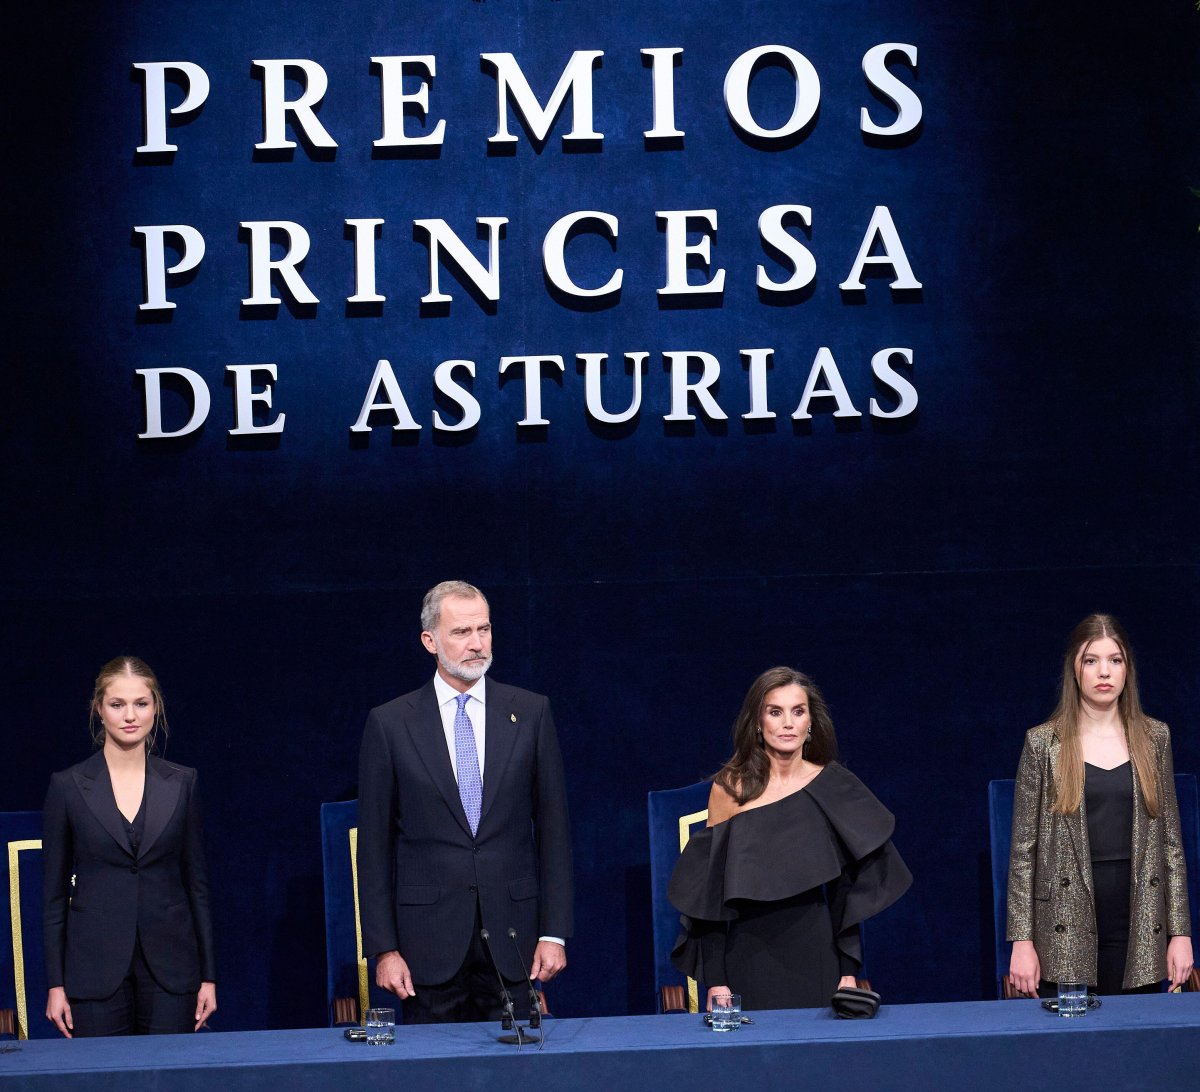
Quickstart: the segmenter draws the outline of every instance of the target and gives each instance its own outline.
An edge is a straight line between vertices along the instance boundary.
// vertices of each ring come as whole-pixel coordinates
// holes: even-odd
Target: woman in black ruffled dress
[[[678,970],[708,985],[709,1007],[714,992],[741,993],[745,1009],[822,1007],[841,986],[853,986],[862,961],[860,923],[895,902],[911,884],[911,875],[890,841],[895,817],[837,760],[836,736],[823,697],[807,675],[779,666],[760,675],[749,690],[733,729],[735,754],[715,776],[709,800],[707,828],[689,841],[675,868],[669,888],[671,903],[682,912],[683,931],[671,956]]]

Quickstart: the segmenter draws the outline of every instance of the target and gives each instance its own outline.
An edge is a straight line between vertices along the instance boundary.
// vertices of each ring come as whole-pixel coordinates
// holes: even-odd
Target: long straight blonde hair
[[[1147,812],[1152,818],[1160,815],[1160,788],[1158,784],[1154,745],[1149,730],[1149,720],[1141,708],[1135,663],[1126,633],[1117,620],[1108,614],[1092,614],[1079,623],[1069,636],[1065,653],[1058,704],[1052,717],[1060,744],[1054,775],[1056,795],[1053,811],[1060,814],[1074,814],[1079,810],[1084,788],[1084,766],[1079,728],[1083,705],[1080,689],[1077,662],[1090,645],[1101,639],[1110,638],[1118,645],[1125,662],[1126,673],[1124,687],[1118,699],[1118,709],[1133,767]]]

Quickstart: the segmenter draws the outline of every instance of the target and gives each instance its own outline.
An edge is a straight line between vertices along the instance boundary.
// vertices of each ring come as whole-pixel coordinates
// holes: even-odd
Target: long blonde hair
[[[1109,638],[1116,642],[1124,659],[1126,672],[1125,683],[1118,700],[1118,712],[1124,731],[1129,754],[1147,812],[1152,818],[1160,815],[1160,788],[1157,782],[1155,751],[1147,717],[1140,704],[1135,663],[1126,633],[1116,619],[1106,614],[1092,614],[1079,623],[1069,636],[1064,659],[1058,704],[1052,716],[1059,742],[1059,751],[1054,773],[1056,796],[1053,812],[1071,815],[1079,810],[1084,788],[1084,766],[1079,730],[1082,702],[1076,664],[1081,655],[1096,641]]]

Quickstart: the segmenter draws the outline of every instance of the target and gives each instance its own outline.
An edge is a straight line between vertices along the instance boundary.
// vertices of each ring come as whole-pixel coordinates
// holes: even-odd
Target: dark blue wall
[[[1051,708],[1063,636],[1086,611],[1113,610],[1135,637],[1147,708],[1174,726],[1177,768],[1198,771],[1196,505],[1198,163],[1195,81],[1200,17],[1184,2],[1137,14],[1089,3],[582,3],[578,0],[84,4],[38,4],[4,46],[8,164],[2,624],[12,665],[0,808],[39,807],[48,774],[86,755],[85,707],[97,666],[119,651],[136,651],[161,673],[174,730],[168,756],[202,769],[216,898],[223,1028],[320,1024],[324,982],[318,804],[354,793],[358,735],[367,710],[429,676],[415,617],[426,586],[459,575],[489,591],[497,633],[496,677],[550,693],[560,725],[572,797],[578,879],[577,935],[554,1002],[562,1014],[641,1012],[652,1008],[644,793],[706,776],[725,758],[729,723],[752,676],[779,661],[811,671],[829,698],[847,761],[898,814],[897,842],[917,878],[911,893],[870,930],[871,977],[894,1001],[975,999],[991,990],[985,784],[1013,773],[1023,731]],[[605,50],[595,81],[600,150],[563,152],[564,117],[540,151],[523,134],[513,156],[488,155],[496,92],[478,54],[511,50],[544,97],[574,49]],[[720,102],[724,71],[743,50],[770,42],[800,49],[821,76],[821,111],[802,141],[766,149],[736,135]],[[341,145],[332,159],[256,160],[261,121],[254,58],[316,59],[331,79],[319,117]],[[473,244],[476,216],[508,216],[499,304],[482,309],[449,273],[449,314],[422,314],[427,258],[412,219],[442,216]],[[374,158],[380,95],[370,56],[436,53],[433,112],[449,126],[437,158]],[[132,62],[186,59],[203,65],[214,87],[171,163],[138,162],[142,115]],[[246,315],[247,253],[239,221],[295,219],[314,239],[304,276],[321,304]],[[718,306],[660,307],[664,246],[656,209],[717,208],[715,263],[728,271]],[[540,238],[557,217],[591,207],[620,217],[618,245],[581,237],[570,252],[593,285],[625,268],[621,301],[597,312],[567,308],[542,283]],[[762,301],[754,286],[759,212],[778,202],[812,206],[816,285],[784,306]],[[888,118],[859,71],[863,52],[886,40],[917,45],[923,129],[896,147],[863,140],[858,109]],[[173,285],[170,321],[138,321],[142,274],[133,226],[185,222],[204,233],[208,254],[195,276]],[[143,442],[139,367],[191,367],[213,388],[213,414],[201,433],[180,442]],[[624,428],[589,423],[575,353],[608,351],[618,401],[623,351],[650,351],[642,414]],[[839,293],[875,205],[889,206],[923,292],[898,299],[878,277],[857,298]],[[663,351],[703,349],[721,360],[724,422],[664,423],[670,392]],[[271,361],[280,369],[274,397],[288,424],[275,440],[235,440],[226,365]],[[477,360],[482,423],[464,438],[431,430],[433,367],[451,357]],[[391,359],[422,432],[394,442],[385,424],[363,441],[349,434],[377,358]],[[676,91],[682,147],[646,149],[650,81],[639,48],[683,46]],[[910,346],[920,410],[891,424],[866,416],[874,351]],[[829,346],[863,418],[790,421],[815,353]],[[346,313],[354,269],[344,218],[385,217],[378,248],[382,313]],[[498,358],[523,352],[563,354],[567,374],[543,385],[547,429],[523,429],[521,381],[498,382]],[[774,346],[770,422],[751,423],[741,349]],[[781,72],[766,69],[753,85],[764,119],[791,106]]]

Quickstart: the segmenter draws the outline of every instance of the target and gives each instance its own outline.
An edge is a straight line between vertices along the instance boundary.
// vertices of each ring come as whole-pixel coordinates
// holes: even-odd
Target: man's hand
[[[376,980],[377,985],[395,994],[402,1000],[415,996],[415,990],[407,963],[398,951],[394,950],[377,955]]]
[[[552,979],[566,967],[567,961],[564,946],[550,941],[541,940],[535,950],[530,974],[531,978],[545,983]]]
[[[195,1032],[206,1026],[207,1019],[217,1010],[215,983],[211,982],[202,982],[197,995],[197,1001],[195,1013]]]

